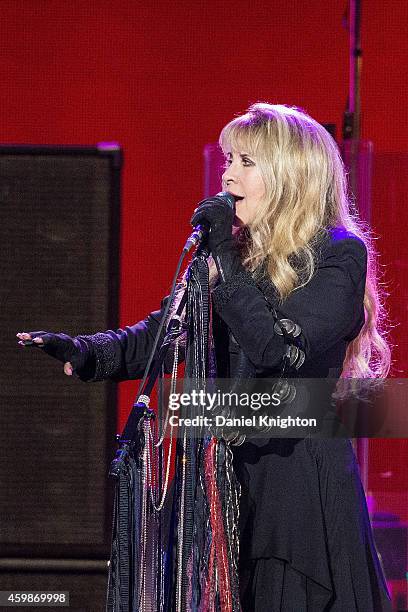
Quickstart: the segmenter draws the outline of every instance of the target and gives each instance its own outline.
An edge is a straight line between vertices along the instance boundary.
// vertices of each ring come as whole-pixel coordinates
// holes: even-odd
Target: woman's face
[[[234,225],[246,225],[252,221],[265,193],[265,185],[255,161],[249,154],[244,151],[231,148],[226,154],[226,169],[222,177],[223,188],[227,191],[240,198],[236,203],[236,217],[234,221]]]

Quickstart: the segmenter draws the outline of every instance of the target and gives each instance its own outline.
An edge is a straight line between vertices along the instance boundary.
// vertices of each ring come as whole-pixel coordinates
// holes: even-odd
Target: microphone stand
[[[118,449],[110,467],[109,475],[115,479],[115,498],[111,554],[109,565],[109,573],[106,612],[143,612],[151,609],[146,597],[146,590],[151,584],[146,584],[146,574],[147,564],[151,559],[146,558],[145,552],[148,538],[160,538],[162,534],[152,533],[147,523],[149,483],[149,461],[146,457],[151,421],[156,418],[154,410],[149,407],[150,397],[171,344],[184,332],[188,325],[182,322],[181,315],[186,304],[188,291],[188,286],[184,291],[176,313],[169,321],[164,337],[151,367],[147,366],[147,380],[144,385],[145,375],[122,433],[117,435]],[[204,237],[200,228],[196,228],[184,247],[174,279],[176,281],[184,255]],[[208,258],[209,250],[201,244],[192,258],[189,268],[196,258]],[[156,609],[165,611],[163,597],[158,593],[151,593],[152,599],[158,599],[160,606]],[[174,282],[162,323],[171,304],[174,291]],[[156,341],[159,339],[161,329],[159,328]],[[156,567],[156,570],[160,576],[160,568]],[[141,511],[137,510],[141,503]],[[157,539],[157,545],[162,544]],[[161,477],[159,483],[161,491]]]
[[[360,216],[365,216],[364,220],[369,222],[369,208],[370,202],[363,202],[363,191],[361,187],[361,182],[364,170],[367,176],[367,169],[363,167],[359,154],[362,149],[361,132],[361,102],[360,89],[362,66],[361,29],[362,13],[362,0],[350,0],[348,20],[349,40],[349,92],[346,110],[343,117],[343,158],[349,169],[349,181],[350,189],[355,197]],[[355,438],[352,443],[360,466],[361,478],[364,490],[368,495],[369,457],[369,438]]]

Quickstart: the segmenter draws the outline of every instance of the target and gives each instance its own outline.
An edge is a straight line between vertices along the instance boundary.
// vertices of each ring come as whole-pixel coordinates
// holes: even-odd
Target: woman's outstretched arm
[[[73,370],[79,378],[86,382],[94,382],[108,379],[119,382],[124,380],[142,378],[169,296],[162,300],[160,309],[149,314],[146,318],[131,326],[127,326],[123,329],[105,331],[90,335],[80,335],[73,337],[63,333],[55,333],[42,331],[32,332],[21,332],[17,334],[20,344],[38,347],[51,356],[64,363],[64,372],[70,376]]]

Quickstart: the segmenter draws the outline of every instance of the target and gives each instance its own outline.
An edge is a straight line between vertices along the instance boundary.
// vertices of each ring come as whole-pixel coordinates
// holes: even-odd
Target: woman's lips
[[[243,196],[237,195],[230,191],[227,193],[229,193],[233,196],[236,201],[242,200],[243,198]]]

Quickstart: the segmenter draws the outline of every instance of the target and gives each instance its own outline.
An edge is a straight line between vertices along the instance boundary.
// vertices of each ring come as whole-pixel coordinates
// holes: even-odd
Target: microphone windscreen
[[[232,210],[235,210],[235,203],[236,199],[235,198],[231,193],[224,191],[216,194],[216,197],[222,198],[226,203]]]

